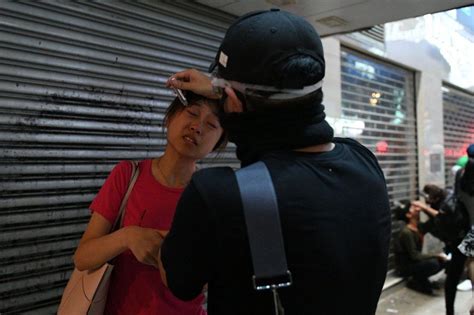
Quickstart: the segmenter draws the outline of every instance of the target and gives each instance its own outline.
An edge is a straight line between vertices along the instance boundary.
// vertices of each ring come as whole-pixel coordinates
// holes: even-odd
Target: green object
[[[466,155],[465,155],[461,157],[457,160],[456,165],[463,167],[467,164],[468,160],[468,156]]]

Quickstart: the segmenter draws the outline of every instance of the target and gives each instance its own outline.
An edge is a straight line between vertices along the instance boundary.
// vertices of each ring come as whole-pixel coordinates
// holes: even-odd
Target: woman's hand
[[[168,80],[166,84],[167,87],[172,87],[177,88],[183,90],[188,90],[208,98],[214,99],[218,99],[220,97],[215,94],[211,83],[211,79],[203,73],[195,69],[188,69],[177,73],[171,76]]]
[[[444,253],[440,253],[436,255],[437,259],[441,262],[448,262],[450,260],[448,256]]]
[[[209,77],[196,69],[189,69],[177,73],[171,76],[166,83],[167,87],[172,87],[184,90],[189,90],[195,93],[211,99],[219,99],[221,96],[215,93]],[[229,87],[225,87],[225,93],[227,94],[227,98],[224,107],[225,112],[229,113],[234,112],[243,112],[243,106],[241,102],[238,98],[233,89]]]
[[[410,203],[416,207],[420,207],[419,208],[424,211],[425,210],[428,208],[426,204],[424,202],[420,201],[413,201]]]
[[[131,251],[137,260],[142,263],[153,266],[158,268],[158,253],[162,243],[163,239],[159,231],[154,229],[146,228],[135,226],[126,227],[127,232],[126,238],[127,246]]]
[[[412,201],[412,205],[419,208],[420,209],[425,213],[431,217],[434,217],[438,215],[439,211],[436,210],[432,208],[425,203],[421,201]]]

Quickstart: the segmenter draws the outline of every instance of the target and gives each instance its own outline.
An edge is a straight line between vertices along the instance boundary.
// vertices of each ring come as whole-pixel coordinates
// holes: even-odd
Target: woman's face
[[[199,104],[191,104],[171,117],[167,124],[168,131],[167,134],[168,145],[172,148],[179,154],[185,157],[197,160],[201,159],[211,152],[222,135],[223,131],[216,113],[216,109],[204,102]]]

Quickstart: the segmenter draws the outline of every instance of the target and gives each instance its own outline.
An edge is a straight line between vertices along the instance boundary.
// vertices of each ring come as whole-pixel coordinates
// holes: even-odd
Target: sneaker
[[[462,291],[468,291],[472,290],[472,284],[470,280],[468,279],[465,280],[457,285],[457,290]]]

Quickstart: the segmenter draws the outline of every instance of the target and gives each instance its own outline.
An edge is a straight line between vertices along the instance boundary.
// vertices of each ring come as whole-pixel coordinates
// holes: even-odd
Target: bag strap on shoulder
[[[235,173],[242,200],[243,210],[246,223],[254,271],[253,284],[255,290],[272,290],[274,295],[275,303],[275,308],[282,309],[276,289],[292,285],[292,279],[290,271],[288,270],[282,234],[277,200],[275,190],[268,170],[265,164],[260,161],[239,170]],[[283,311],[276,311],[278,315]]]
[[[127,203],[129,197],[138,177],[139,173],[139,166],[137,161],[128,161],[131,163],[132,167],[132,171],[127,190],[122,200],[119,210],[119,212],[115,221],[111,232],[113,232],[123,226],[123,222],[125,215],[125,210]]]

